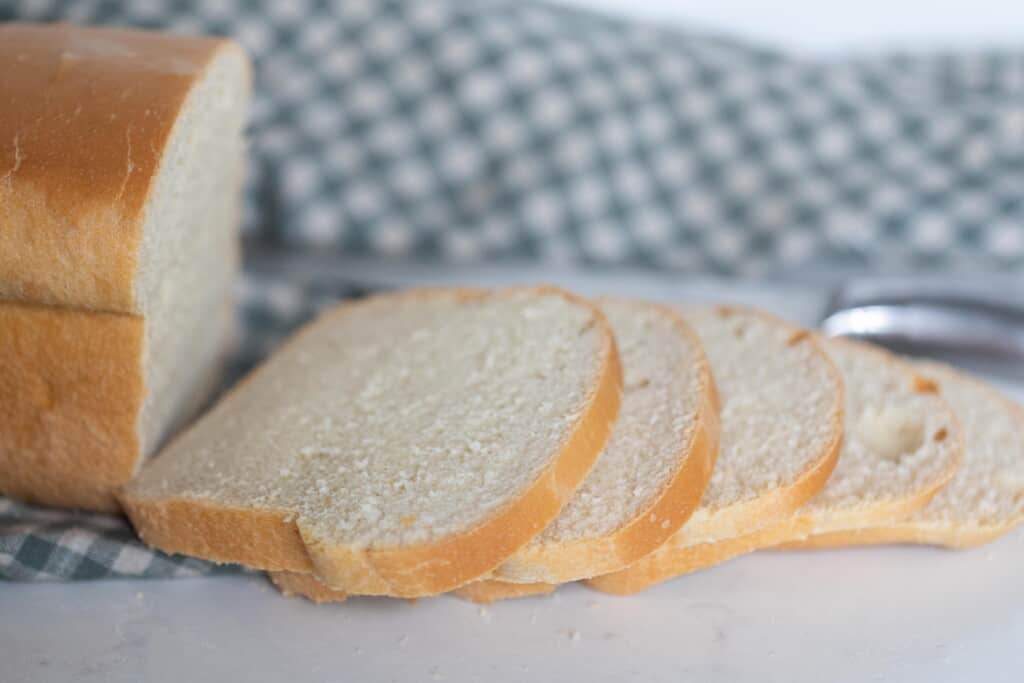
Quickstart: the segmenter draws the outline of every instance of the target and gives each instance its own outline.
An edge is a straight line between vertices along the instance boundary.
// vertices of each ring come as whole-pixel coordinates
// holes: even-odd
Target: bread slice
[[[120,498],[143,540],[164,550],[267,569],[313,573],[331,589],[348,593],[415,597],[448,591],[494,569],[551,523],[581,482],[608,439],[620,405],[621,375],[613,334],[602,312],[591,304],[554,287],[495,291],[423,290],[375,297],[339,307],[305,328],[142,471]]]
[[[788,530],[789,541],[797,541],[807,537],[902,519],[925,505],[956,473],[963,456],[963,435],[961,426],[949,405],[939,394],[936,383],[922,376],[909,364],[876,346],[850,340],[833,339],[825,341],[825,348],[841,370],[847,387],[847,426],[843,449],[838,466],[824,489],[795,515],[779,525]]]
[[[492,573],[492,578],[513,583],[562,583],[621,569],[655,549],[683,525],[696,508],[707,486],[718,450],[718,405],[711,374],[700,341],[685,321],[672,309],[655,304],[611,299],[598,300],[616,336],[623,365],[624,381],[622,409],[609,443],[580,488],[552,524]]]
[[[919,362],[914,364],[919,372],[940,385],[942,394],[958,416],[963,430],[964,452],[963,463],[950,482],[935,495],[927,505],[902,520],[887,520],[850,529],[820,533],[794,545],[800,547],[828,547],[842,545],[888,543],[922,543],[958,548],[966,548],[987,542],[1009,531],[1024,522],[1024,408],[985,383],[949,366],[933,362]]]
[[[812,334],[763,313],[735,307],[688,308],[684,315],[701,336],[721,398],[721,447],[714,473],[701,505],[689,521],[661,547],[624,570],[589,579],[587,585],[610,593],[631,593],[671,577],[715,562],[710,546],[722,540],[737,538],[773,519],[781,519],[791,514],[822,488],[835,466],[842,439],[843,411],[843,385],[839,373]]]
[[[207,399],[233,322],[232,291],[237,269],[238,199],[244,160],[243,132],[249,89],[249,65],[241,49],[231,41],[112,29],[11,23],[0,26],[0,288],[0,493],[39,503],[99,510],[117,510],[113,489],[133,477],[143,457],[151,453]]]
[[[956,471],[962,452],[962,433],[953,412],[937,393],[935,384],[914,373],[913,368],[879,348],[847,340],[825,340],[823,345],[842,373],[846,388],[846,423],[842,451],[837,466],[822,491],[799,510],[783,519],[756,524],[729,537],[718,538],[695,549],[685,571],[701,569],[753,550],[786,545],[812,536],[889,520],[900,519],[926,504]],[[666,567],[653,563],[644,567],[642,562],[594,587],[609,593],[633,593],[665,577]]]
[[[617,340],[623,366],[624,387],[621,411],[610,440],[580,488],[552,524],[491,574],[496,580],[471,582],[455,592],[464,598],[491,592],[491,599],[551,591],[554,585],[622,568],[655,549],[682,525],[699,503],[713,467],[718,441],[718,407],[712,377],[698,337],[679,315],[668,307],[637,301],[600,298],[597,302],[607,317]],[[321,585],[312,590],[299,577],[275,576],[274,581],[289,593],[302,594],[319,601],[333,598]]]

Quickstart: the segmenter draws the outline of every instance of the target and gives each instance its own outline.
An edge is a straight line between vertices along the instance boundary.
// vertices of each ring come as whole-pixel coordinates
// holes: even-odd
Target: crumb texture
[[[846,421],[843,446],[838,464],[823,490],[804,507],[809,514],[818,515],[840,509],[849,510],[871,506],[881,501],[896,501],[910,498],[942,481],[955,466],[960,455],[959,439],[948,438],[957,428],[955,419],[944,400],[937,393],[918,390],[919,385],[912,367],[888,353],[864,344],[838,340],[826,340],[823,345],[842,373],[846,388]]]
[[[144,368],[147,391],[138,423],[143,455],[150,455],[193,411],[212,375],[216,377],[216,365],[230,328],[232,288],[237,274],[238,196],[244,164],[244,129],[248,87],[246,58],[236,50],[221,50],[188,97],[171,136],[150,198],[146,206],[135,287],[145,321]]]
[[[742,309],[714,307],[697,307],[683,310],[686,318],[700,334],[721,399],[721,443],[718,459],[701,506],[681,532],[689,533],[710,518],[716,511],[760,497],[777,488],[793,484],[820,461],[834,434],[834,426],[842,409],[840,380],[820,350],[794,327],[773,318]]]
[[[700,399],[708,388],[704,386],[700,371],[703,366],[702,355],[695,340],[673,316],[666,315],[660,307],[631,301],[603,300],[598,302],[609,320],[617,340],[623,369],[624,387],[620,413],[607,446],[577,492],[553,523],[531,543],[544,545],[605,536],[623,527],[654,502],[683,463],[688,444],[696,427]]]
[[[917,363],[920,372],[939,383],[942,394],[951,405],[958,416],[964,433],[964,458],[960,469],[951,481],[932,500],[927,506],[911,517],[911,522],[956,527],[998,527],[1024,521],[1024,408],[1000,394],[994,389],[947,366],[930,362]]]
[[[134,498],[188,498],[230,507],[275,509],[295,514],[299,527],[321,542],[361,548],[420,544],[472,528],[518,497],[548,467],[585,409],[607,359],[608,339],[594,309],[549,290],[507,290],[491,293],[440,291],[381,296],[329,312],[299,334],[148,466],[127,492]]]

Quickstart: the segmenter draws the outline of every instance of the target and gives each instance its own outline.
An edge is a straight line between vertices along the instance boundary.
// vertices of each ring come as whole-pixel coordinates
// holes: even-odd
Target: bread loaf
[[[198,408],[216,382],[219,359],[232,327],[232,288],[237,269],[238,196],[242,173],[244,121],[249,88],[249,66],[243,52],[231,41],[102,28],[8,24],[0,26],[0,457],[0,493],[40,503],[98,510],[117,509],[113,490],[131,478],[140,463]]]

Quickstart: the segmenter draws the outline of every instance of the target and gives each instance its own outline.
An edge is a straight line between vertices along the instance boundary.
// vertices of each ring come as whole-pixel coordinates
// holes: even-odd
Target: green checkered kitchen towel
[[[850,271],[919,268],[1020,268],[1024,258],[1024,49],[814,62],[762,47],[524,0],[58,0],[8,0],[0,4],[0,19],[64,20],[225,34],[236,37],[254,57],[256,83],[244,229],[280,244],[364,256],[402,257],[435,262],[541,259],[556,262],[607,264],[721,274],[769,274],[835,263]]]
[[[241,571],[239,567],[211,563],[182,556],[170,556],[142,545],[126,520],[118,516],[35,507],[0,497],[0,579],[30,581],[75,580],[124,577],[147,578],[181,577],[212,573],[230,573]],[[285,336],[325,307],[339,300],[363,295],[368,291],[352,284],[320,281],[296,282],[295,277],[287,278],[263,275],[245,277],[240,284],[239,299],[243,333],[229,360],[223,387],[228,387],[269,353]]]

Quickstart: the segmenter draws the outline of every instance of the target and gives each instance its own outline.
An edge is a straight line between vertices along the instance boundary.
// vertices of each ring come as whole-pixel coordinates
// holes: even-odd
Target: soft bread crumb
[[[941,383],[943,397],[950,403],[959,418],[964,434],[965,448],[961,468],[950,482],[926,506],[911,517],[910,522],[926,528],[963,529],[1009,528],[1024,521],[1024,407],[998,393],[995,389],[948,366],[932,362],[918,362],[917,367]]]
[[[596,538],[612,533],[634,519],[657,498],[679,466],[681,444],[687,443],[695,427],[703,387],[699,364],[700,348],[658,306],[623,300],[604,299],[598,301],[616,336],[623,369],[624,392],[620,413],[607,446],[581,486],[559,516],[530,545],[544,545],[566,543],[583,538]]]
[[[925,438],[925,434],[935,434],[942,430],[948,434],[955,426],[955,419],[944,400],[930,389],[935,383],[917,376],[911,367],[883,350],[865,344],[842,340],[825,340],[825,349],[842,372],[846,388],[846,426],[842,451],[836,468],[823,490],[805,506],[804,511],[820,525],[827,524],[831,516],[880,504],[909,500],[939,485],[956,467],[961,454],[959,442],[947,439],[938,440]]]
[[[767,316],[731,307],[683,309],[684,315],[700,335],[714,375],[721,403],[721,442],[718,459],[700,508],[678,534],[679,539],[692,538],[713,521],[714,512],[747,501],[755,500],[776,489],[793,483],[820,460],[824,451],[834,437],[834,425],[841,409],[841,382],[833,369],[815,345],[792,343],[794,337],[803,338],[798,329]]]
[[[244,131],[248,84],[246,58],[237,50],[225,50],[213,61],[203,77],[189,95],[169,142],[145,210],[139,253],[135,293],[145,320],[144,358],[146,397],[138,420],[143,454],[151,454],[182,422],[199,399],[193,395],[213,372],[231,324],[219,323],[221,330],[211,327],[212,322],[228,317],[237,271],[238,186],[244,171]],[[131,128],[125,131],[128,153],[125,163],[125,185],[133,171]]]
[[[309,326],[153,462],[131,486],[129,494],[137,498],[183,497],[228,507],[273,508],[295,516],[301,527],[320,542],[356,548],[426,543],[469,528],[490,517],[539,477],[574,427],[604,369],[607,336],[595,326],[580,332],[596,314],[591,308],[545,290],[510,290],[467,298],[448,292],[383,296],[346,306]]]

